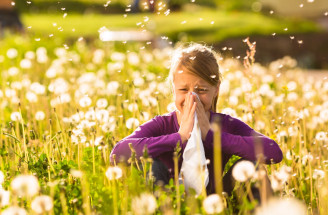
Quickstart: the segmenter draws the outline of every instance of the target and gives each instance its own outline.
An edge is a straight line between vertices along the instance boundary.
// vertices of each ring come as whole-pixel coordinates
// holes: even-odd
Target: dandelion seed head
[[[109,167],[106,172],[106,177],[110,180],[116,180],[122,177],[123,171],[122,173],[122,169],[116,166],[112,167]]]
[[[7,205],[9,205],[10,199],[10,192],[2,189],[0,184],[0,206],[3,207]]]
[[[21,121],[22,118],[20,112],[15,112],[11,113],[11,116],[10,117],[12,121]]]
[[[136,198],[132,199],[132,206],[131,204],[134,213],[138,215],[147,214],[153,214],[155,211],[157,207],[157,203],[155,197],[151,194],[147,193],[143,193],[138,197],[134,197]]]
[[[71,175],[76,178],[82,178],[83,176],[83,172],[78,170],[72,169],[71,168],[70,173]]]
[[[296,199],[292,198],[271,198],[268,202],[267,204],[264,204],[260,207],[256,209],[255,215],[277,215],[275,214],[284,215],[306,215],[307,211],[306,207],[303,203]]]
[[[12,206],[8,208],[1,212],[3,213],[0,214],[5,215],[27,215],[27,213],[25,209],[15,206]]]
[[[255,171],[255,167],[253,163],[249,161],[240,161],[235,165],[233,169],[232,174],[235,180],[239,181],[240,182],[244,182],[251,178],[254,175]]]
[[[217,194],[212,194],[208,196],[207,197],[203,202],[203,207],[207,214],[218,214],[222,212],[224,208],[224,206],[222,198]]]
[[[128,129],[132,129],[134,127],[138,127],[139,125],[139,120],[135,118],[129,118],[129,120],[128,118],[126,122],[126,126]]]
[[[53,207],[53,201],[51,197],[46,195],[43,195],[35,197],[31,204],[31,206],[32,210],[38,214],[42,214],[50,211]]]
[[[37,111],[35,114],[35,118],[37,121],[41,121],[45,119],[45,113],[42,111]]]
[[[17,49],[13,48],[11,48],[7,50],[7,57],[11,59],[13,59],[17,57],[18,56],[18,52]]]
[[[38,180],[35,176],[31,175],[17,175],[19,176],[15,177],[11,183],[11,187],[14,193],[19,196],[30,197],[34,196],[35,195],[39,192],[40,188]]]
[[[79,101],[79,105],[82,107],[89,107],[91,105],[92,101],[90,97],[89,96],[86,96],[82,97]]]

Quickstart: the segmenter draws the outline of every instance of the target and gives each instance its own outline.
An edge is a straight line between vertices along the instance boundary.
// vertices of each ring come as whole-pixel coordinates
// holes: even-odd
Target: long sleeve
[[[258,154],[255,152],[263,153],[265,163],[271,163],[272,160],[275,163],[279,163],[282,159],[282,154],[281,150],[276,142],[262,134],[256,132],[246,124],[239,120],[226,115],[222,121],[221,142],[222,152],[226,154],[235,155],[239,156],[248,160],[256,161]],[[204,142],[204,146],[208,149],[213,148],[213,137],[214,135],[212,130],[209,131]]]
[[[181,137],[177,132],[173,132],[166,129],[168,122],[164,120],[162,116],[158,116],[147,122],[142,125],[138,128],[130,135],[118,142],[113,149],[111,153],[111,159],[113,162],[113,154],[117,155],[116,156],[116,161],[127,160],[131,155],[131,151],[129,145],[131,143],[136,152],[138,158],[142,155],[145,144],[148,148],[148,151],[151,157],[156,157],[165,152],[174,151],[178,142],[181,141]]]

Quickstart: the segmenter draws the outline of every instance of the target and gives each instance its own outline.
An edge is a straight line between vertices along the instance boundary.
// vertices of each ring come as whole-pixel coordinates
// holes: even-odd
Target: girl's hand
[[[190,135],[193,129],[194,123],[194,116],[196,107],[195,96],[190,93],[189,92],[186,96],[183,108],[183,112],[181,113],[180,120],[180,128],[178,132],[179,133],[181,137],[182,143],[186,142],[190,137]]]
[[[207,134],[210,128],[209,115],[209,111],[207,114],[206,112],[203,105],[200,100],[196,97],[196,109],[197,117],[199,125],[199,126],[201,130],[202,141],[205,141]]]

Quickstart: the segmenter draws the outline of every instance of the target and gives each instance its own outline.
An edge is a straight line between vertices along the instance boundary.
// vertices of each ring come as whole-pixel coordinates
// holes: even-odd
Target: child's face
[[[208,112],[211,108],[213,100],[218,94],[219,90],[219,86],[214,86],[210,84],[203,79],[189,72],[181,70],[177,70],[174,75],[174,79],[173,83],[175,104],[178,110],[182,113],[183,113],[183,109],[185,98],[188,92],[195,92],[198,96],[206,112]]]

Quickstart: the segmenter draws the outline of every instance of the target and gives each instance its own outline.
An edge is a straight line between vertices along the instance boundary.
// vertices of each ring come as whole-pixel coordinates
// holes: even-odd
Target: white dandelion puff
[[[99,109],[102,109],[107,107],[108,106],[108,102],[107,99],[101,98],[97,100],[96,105]]]
[[[10,117],[12,121],[21,121],[22,118],[20,112],[15,112],[11,113],[11,116]]]
[[[78,170],[72,169],[71,168],[70,173],[71,175],[76,178],[82,178],[83,176],[83,172]]]
[[[232,174],[235,180],[240,182],[244,182],[251,178],[254,174],[255,172],[255,168],[254,164],[250,161],[239,161],[234,167],[232,171]]]
[[[0,189],[0,206],[3,207],[7,205],[9,205],[10,197],[10,192],[8,191],[6,191],[2,189]]]
[[[319,141],[326,141],[327,140],[327,136],[325,132],[321,131],[322,132],[318,132],[315,137],[316,140]]]
[[[5,179],[4,173],[1,171],[0,172],[0,185],[2,185]]]
[[[18,54],[18,52],[15,48],[11,48],[7,50],[7,57],[11,59],[16,58]]]
[[[90,97],[86,96],[82,97],[79,101],[79,105],[82,107],[89,107],[91,105],[92,101]]]
[[[32,62],[28,59],[24,59],[20,61],[20,67],[23,69],[30,69],[32,66]]]
[[[41,121],[45,119],[45,113],[42,111],[37,111],[35,114],[35,118],[37,121]]]
[[[19,196],[24,196],[31,197],[35,195],[39,192],[40,188],[38,180],[35,176],[31,175],[20,175],[16,177],[15,177],[13,181],[11,182],[11,186],[14,193]]]
[[[105,172],[107,178],[110,180],[114,180],[114,179],[116,180],[122,177],[123,171],[122,173],[122,169],[116,166],[112,167],[109,167],[106,172],[106,174]]]
[[[271,198],[267,203],[256,209],[256,211],[255,215],[278,215],[276,214],[283,215],[305,215],[307,214],[307,210],[305,204],[300,201],[296,199],[290,198],[279,199],[277,198]]]
[[[13,207],[10,207],[4,210],[4,212],[3,210],[1,214],[4,215],[27,215],[27,213],[25,209],[15,206],[11,206]]]
[[[31,207],[33,211],[39,214],[42,214],[50,211],[53,207],[53,201],[51,197],[46,195],[43,195],[35,197],[31,204]]]
[[[132,208],[134,213],[138,215],[149,214],[153,214],[155,211],[157,207],[157,203],[155,198],[152,194],[146,193],[144,193],[139,196],[140,197],[135,197],[132,201]]]
[[[224,204],[221,197],[217,194],[210,194],[203,202],[203,207],[207,214],[218,214],[222,212],[224,208]]]
[[[130,118],[129,119],[128,118],[126,122],[126,126],[129,130],[130,129],[134,127],[138,127],[139,125],[139,120],[135,118]]]

